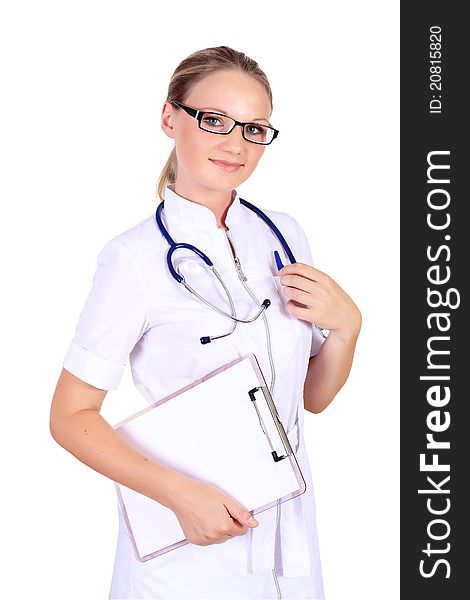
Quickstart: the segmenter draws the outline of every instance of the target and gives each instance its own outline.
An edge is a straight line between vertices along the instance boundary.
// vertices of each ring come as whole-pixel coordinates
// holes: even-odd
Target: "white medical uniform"
[[[137,561],[119,506],[119,533],[110,595],[111,599],[217,599],[278,598],[278,593],[272,570],[275,566],[282,599],[318,599],[324,597],[315,519],[315,506],[311,473],[303,436],[303,389],[309,358],[319,351],[323,339],[311,324],[287,314],[275,283],[277,271],[273,250],[278,250],[285,265],[289,262],[276,236],[258,216],[241,203],[234,189],[225,221],[248,285],[260,303],[268,297],[272,303],[265,312],[268,321],[276,374],[273,398],[307,484],[306,493],[280,505],[280,520],[276,520],[277,506],[256,515],[259,526],[224,543],[205,546],[189,544],[145,562]],[[64,368],[91,385],[104,390],[116,389],[123,374],[128,356],[134,383],[150,405],[249,351],[256,355],[268,386],[272,383],[263,316],[250,324],[239,323],[232,334],[202,346],[200,340],[202,336],[223,334],[230,329],[232,321],[210,309],[171,277],[166,262],[168,244],[160,232],[153,214],[106,243],[100,253],[92,287],[81,313],[75,334],[63,362]],[[167,185],[163,214],[164,222],[174,241],[194,244],[210,257],[229,289],[239,318],[251,318],[259,308],[239,279],[227,234],[210,209],[181,197]],[[221,285],[198,257],[186,250],[177,250],[174,257],[187,281],[205,298],[230,313],[230,305]],[[309,244],[300,225],[289,214],[262,209],[273,220],[288,242],[297,261],[313,264]]]

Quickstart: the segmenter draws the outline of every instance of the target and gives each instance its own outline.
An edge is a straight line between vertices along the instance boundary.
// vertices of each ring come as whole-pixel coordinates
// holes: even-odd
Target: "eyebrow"
[[[199,109],[201,111],[207,111],[216,112],[229,116],[226,111],[212,107],[204,107]],[[259,118],[255,118],[246,122],[251,122],[260,121],[262,120],[266,121],[269,126],[272,126],[269,121],[269,120],[263,117]]]

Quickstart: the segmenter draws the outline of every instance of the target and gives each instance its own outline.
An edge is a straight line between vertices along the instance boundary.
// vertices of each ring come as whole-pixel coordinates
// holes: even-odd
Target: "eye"
[[[221,123],[221,121],[218,117],[212,116],[206,116],[203,118],[203,122],[208,125],[211,126],[216,126],[216,125]]]
[[[226,131],[229,127],[230,123],[229,119],[217,114],[211,113],[204,113],[204,114],[201,120],[201,124],[205,129],[214,130]]]
[[[246,126],[246,130],[248,134],[253,135],[263,135],[266,131],[265,127],[251,123]]]

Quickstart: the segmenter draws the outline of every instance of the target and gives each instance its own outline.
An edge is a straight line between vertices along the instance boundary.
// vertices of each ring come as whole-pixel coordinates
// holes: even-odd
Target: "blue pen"
[[[274,252],[274,255],[278,271],[280,271],[284,266],[281,259],[278,251],[276,249]]]

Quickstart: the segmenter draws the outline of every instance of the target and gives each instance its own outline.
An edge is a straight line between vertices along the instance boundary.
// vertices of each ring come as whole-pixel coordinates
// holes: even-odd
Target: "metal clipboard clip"
[[[252,389],[248,392],[253,405],[257,413],[261,428],[266,437],[266,438],[271,449],[271,454],[275,462],[278,462],[294,454],[291,446],[281,421],[275,405],[269,390],[266,386],[259,386]],[[278,454],[267,431],[263,418],[259,409],[255,394],[260,390],[262,391],[268,407],[271,413],[284,448],[283,447],[284,454]]]

